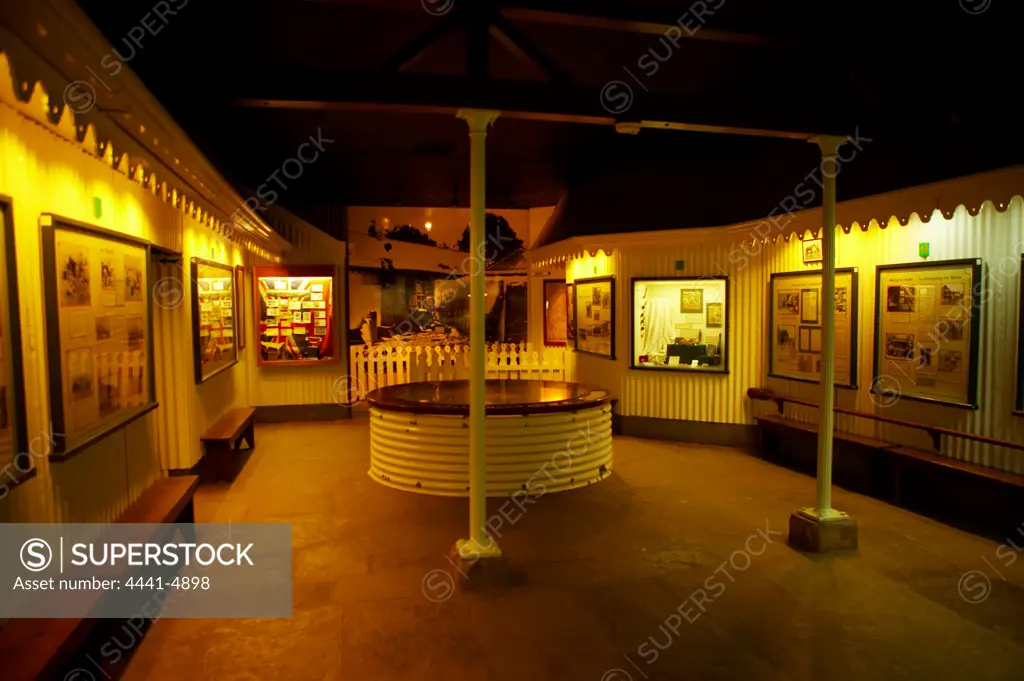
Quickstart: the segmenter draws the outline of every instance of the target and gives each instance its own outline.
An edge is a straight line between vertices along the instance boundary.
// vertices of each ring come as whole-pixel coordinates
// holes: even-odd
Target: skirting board
[[[312,405],[293,405],[257,406],[254,419],[258,423],[272,423],[306,421],[330,421],[342,419],[350,419],[352,415],[351,407],[337,404],[314,404]]]
[[[746,424],[733,424],[656,418],[637,416],[619,416],[622,435],[683,442],[740,447],[752,449],[756,446],[758,430],[756,425]]]

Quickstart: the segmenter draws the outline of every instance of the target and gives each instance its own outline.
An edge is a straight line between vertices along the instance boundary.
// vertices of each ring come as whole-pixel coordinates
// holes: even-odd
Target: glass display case
[[[671,371],[693,371],[715,373],[727,373],[728,327],[728,277],[674,277],[670,278],[634,278],[631,283],[632,293],[632,368]]]
[[[259,340],[258,360],[260,365],[289,366],[307,366],[337,362],[334,322],[334,305],[336,269],[333,265],[295,265],[291,266],[257,266],[255,270],[254,309]]]
[[[232,266],[192,257],[191,264],[194,366],[195,382],[200,384],[227,369],[238,361],[237,353],[235,311],[235,270]]]

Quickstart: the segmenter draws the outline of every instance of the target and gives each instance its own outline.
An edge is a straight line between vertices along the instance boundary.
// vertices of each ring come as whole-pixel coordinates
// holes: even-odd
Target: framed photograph
[[[545,346],[564,346],[567,340],[566,333],[569,326],[566,319],[567,307],[566,298],[567,286],[563,280],[544,280],[543,284],[544,302],[544,315],[543,340]]]
[[[238,351],[234,333],[224,334],[224,328],[233,328],[232,300],[237,298],[235,290],[237,270],[230,265],[193,257],[191,262],[193,339],[194,379],[196,384],[200,384],[227,370],[238,362]],[[212,311],[204,320],[200,307],[207,302]]]
[[[615,312],[614,277],[599,277],[587,279],[579,279],[574,282],[574,290],[576,297],[574,304],[575,315],[574,326],[577,331],[575,347],[578,352],[595,355],[615,360],[615,331],[614,320]],[[597,319],[594,315],[595,310],[607,310]],[[608,308],[603,308],[601,304],[605,299],[607,294]]]
[[[0,195],[0,469],[6,473],[0,484],[9,489],[35,476],[36,471],[27,440],[27,417],[25,409],[24,381],[19,313],[20,309],[17,276],[17,257],[14,240],[15,234],[10,198]]]
[[[720,276],[631,278],[631,370],[678,371],[728,374],[729,342],[728,278]]]
[[[769,376],[816,384],[820,379],[820,361],[813,361],[814,353],[821,353],[820,325],[822,274],[820,270],[777,273],[771,274],[769,300]],[[858,289],[859,272],[858,268],[841,268],[836,270],[834,296],[834,337],[833,356],[834,384],[839,387],[856,389],[858,370]]]
[[[806,240],[802,242],[803,263],[807,264],[812,263],[823,262],[822,240],[820,238]]]
[[[253,283],[254,317],[256,335],[259,340],[257,360],[261,367],[292,367],[331,364],[338,362],[336,346],[338,342],[334,322],[335,283],[337,279],[337,268],[333,265],[274,265],[254,267]],[[276,308],[269,304],[270,299],[278,300]]]
[[[800,290],[800,322],[804,324],[816,324],[820,323],[819,307],[818,307],[820,288],[806,288]]]
[[[798,290],[790,290],[788,291],[781,291],[777,292],[777,309],[780,314],[799,314],[800,308],[800,295]]]
[[[41,218],[43,278],[46,325],[46,345],[49,367],[49,391],[53,438],[51,458],[59,462],[156,408],[152,359],[152,288],[149,282],[150,247],[146,241],[46,213]]]
[[[978,259],[957,260],[886,265],[876,267],[876,316],[873,393],[974,409],[978,408],[978,366],[983,298],[982,261]]]
[[[706,303],[705,323],[708,328],[719,328],[723,326],[723,305],[720,301],[716,303]]]
[[[680,289],[680,314],[699,314],[704,312],[703,289]]]
[[[237,339],[237,345],[239,350],[244,349],[246,345],[246,339],[245,294],[245,268],[241,265],[237,265],[235,269],[235,316],[238,322],[239,333]]]

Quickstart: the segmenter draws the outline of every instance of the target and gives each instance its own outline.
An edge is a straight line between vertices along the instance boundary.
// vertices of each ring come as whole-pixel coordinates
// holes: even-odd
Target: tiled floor
[[[369,480],[367,422],[357,418],[350,422],[259,426],[257,451],[231,489],[202,488],[195,502],[199,521],[290,521],[294,534],[294,617],[290,620],[162,620],[155,624],[128,667],[125,679],[211,679],[480,680],[639,681],[643,679],[930,679],[1020,679],[1024,673],[1024,555],[997,554],[996,544],[873,500],[836,490],[835,505],[859,519],[860,555],[827,558],[802,555],[786,546],[784,533],[790,512],[813,501],[814,480],[729,449],[617,438],[614,475],[594,487],[542,497],[501,537],[501,546],[523,582],[519,586],[448,594],[445,574],[456,574],[444,555],[466,531],[466,501],[407,494]]]

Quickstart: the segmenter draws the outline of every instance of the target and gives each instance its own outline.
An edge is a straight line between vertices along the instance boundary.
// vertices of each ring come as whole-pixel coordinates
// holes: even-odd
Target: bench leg
[[[210,459],[210,468],[215,480],[229,480],[232,454],[232,449],[229,442],[216,442],[207,444],[207,455]]]
[[[250,421],[250,422],[243,433],[239,441],[239,446],[242,439],[244,439],[249,449],[255,449],[254,422]]]
[[[194,516],[194,506],[193,499],[190,499],[178,517],[175,521],[177,523],[190,524],[194,524],[195,521]]]

